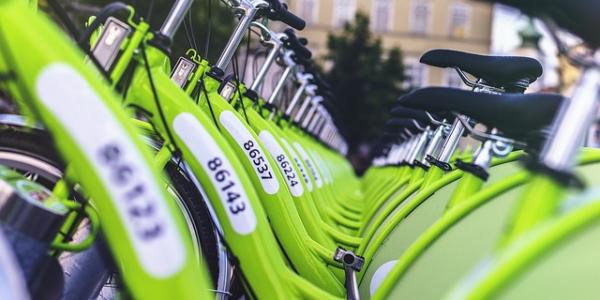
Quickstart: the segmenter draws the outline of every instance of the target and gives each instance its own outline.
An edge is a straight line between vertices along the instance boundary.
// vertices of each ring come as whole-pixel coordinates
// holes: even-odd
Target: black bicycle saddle
[[[557,112],[560,105],[564,99],[561,95],[540,93],[524,94],[517,93],[499,94],[476,93],[471,91],[452,88],[438,87],[429,87],[416,90],[401,98],[401,105],[412,108],[435,112],[455,112],[469,116],[484,124],[498,129],[508,136],[518,139],[526,137],[535,131],[539,131],[550,124]]]
[[[435,49],[427,52],[421,57],[420,62],[428,65],[445,68],[457,68],[478,78],[482,79],[490,85],[497,87],[503,87],[512,90],[514,86],[525,82],[525,86],[535,81],[542,74],[543,69],[540,63],[533,58],[516,56],[498,56],[482,55],[452,50],[442,49]]]

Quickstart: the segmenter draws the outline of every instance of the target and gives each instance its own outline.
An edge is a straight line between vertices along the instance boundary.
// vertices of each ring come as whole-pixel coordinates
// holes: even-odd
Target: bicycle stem
[[[284,71],[281,77],[277,83],[267,102],[267,103],[272,104],[276,101],[275,100],[282,90],[289,76],[292,72],[293,70],[293,66],[288,66]]]
[[[226,70],[233,57],[247,30],[250,26],[256,14],[261,8],[268,7],[268,3],[261,0],[255,1],[243,0],[239,2],[239,6],[235,8],[238,12],[241,12],[242,17],[236,26],[217,62],[214,67],[222,71]]]
[[[277,35],[272,34],[271,39],[267,42],[272,46],[262,66],[254,80],[249,88],[251,90],[256,91],[263,82],[266,75],[270,69],[273,63],[279,54],[282,47],[282,44]]]
[[[318,130],[325,121],[326,123],[327,117],[326,112],[324,111],[322,111],[320,115],[319,113],[319,117],[318,119],[310,129],[310,130],[313,134],[318,135]]]
[[[302,101],[302,102],[298,110],[292,113],[291,117],[290,115],[292,121],[298,123],[302,117],[305,111],[309,104],[310,98],[313,96],[307,95],[306,95]]]
[[[184,19],[185,15],[191,7],[193,0],[177,0],[172,7],[167,17],[163,23],[159,31],[160,34],[169,38],[169,39],[173,39],[174,36],[181,24]]]
[[[313,117],[311,121],[308,125],[307,130],[308,132],[313,133],[315,127],[318,122],[320,122],[321,118],[323,117],[322,114],[322,106],[319,106]]]
[[[296,91],[290,103],[286,109],[285,111],[285,115],[291,116],[292,111],[293,109],[297,104],[300,99],[304,93],[306,89],[309,84],[308,79],[310,78],[301,78],[301,84],[299,88]],[[312,75],[308,75],[305,77],[312,77]]]
[[[304,117],[302,121],[301,126],[303,128],[307,128],[310,122],[314,116],[319,104],[323,99],[321,96],[315,96],[310,99],[311,104],[312,104],[310,109]]]

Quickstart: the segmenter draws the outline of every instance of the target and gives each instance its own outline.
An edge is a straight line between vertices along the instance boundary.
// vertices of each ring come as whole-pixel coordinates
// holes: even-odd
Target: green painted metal
[[[134,297],[145,299],[162,299],[169,297],[184,299],[210,296],[208,275],[194,263],[192,243],[183,220],[176,207],[165,192],[158,189],[158,197],[133,204],[128,212],[122,210],[118,201],[124,200],[115,198],[112,182],[105,181],[103,172],[109,172],[111,167],[103,171],[96,168],[99,158],[97,153],[87,153],[73,134],[75,129],[69,127],[62,117],[52,106],[62,103],[48,101],[67,101],[69,91],[86,97],[78,97],[81,106],[93,105],[99,109],[96,114],[108,116],[100,120],[88,119],[93,122],[114,128],[113,135],[114,141],[124,137],[125,144],[105,145],[129,157],[136,157],[151,166],[150,153],[138,138],[138,132],[127,122],[128,116],[120,109],[118,98],[114,95],[109,86],[100,80],[97,73],[84,63],[84,57],[64,35],[61,31],[42,15],[34,12],[20,1],[11,0],[0,3],[1,52],[0,67],[2,71],[12,70],[19,81],[4,85],[28,114],[32,112],[55,138],[55,145],[64,160],[70,162],[77,180],[93,200],[98,210],[99,219],[110,248],[125,283]],[[46,88],[46,74],[64,74],[62,78],[57,78],[56,87],[67,84],[71,89],[60,90],[65,97],[59,99]],[[155,205],[155,213],[148,214],[130,216],[134,220],[139,219],[137,230],[139,236],[132,235],[131,220],[123,217],[133,210],[139,211],[145,207],[136,205]],[[149,167],[134,175],[150,179],[151,186],[160,186],[161,179],[157,170]],[[147,233],[154,221],[160,221],[165,231],[157,231],[143,240],[142,234]],[[164,236],[171,236],[173,243],[164,245],[160,240]],[[163,266],[170,261],[177,265]],[[89,132],[90,137],[100,133]],[[84,115],[84,110],[80,110],[80,117]],[[164,260],[169,254],[172,259]],[[126,165],[130,161],[120,161]],[[167,254],[170,249],[175,251]]]
[[[519,172],[495,183],[482,190],[448,212],[419,237],[403,254],[380,286],[373,298],[411,296],[441,297],[456,281],[474,267],[477,261],[495,250],[505,230],[506,223],[513,214],[515,205],[520,201],[518,195],[522,194],[525,189],[525,184],[531,177],[525,172]],[[585,152],[580,161],[581,167],[577,168],[589,181],[595,182],[597,166],[600,156],[594,152]],[[444,265],[444,272],[432,272],[436,266]],[[422,287],[423,282],[436,283],[428,284],[427,288]]]
[[[248,176],[243,162],[216,125],[210,115],[199,106],[182,90],[170,80],[165,67],[167,60],[162,52],[146,45],[151,74],[160,103],[161,110],[156,106],[148,76],[139,57],[134,58],[139,61],[124,105],[140,108],[149,113],[150,120],[162,138],[171,145],[175,144],[196,178],[202,185],[222,225],[225,238],[238,259],[241,267],[254,293],[260,297],[275,296],[285,298],[294,298],[303,295],[317,294],[326,298],[332,297],[314,287],[308,290],[297,288],[307,286],[303,279],[294,274],[287,266],[271,230],[258,193],[254,188],[252,177]],[[222,190],[229,186],[216,186],[214,180],[220,181],[222,177],[233,178],[237,177],[235,183],[240,185],[240,193],[223,195]],[[251,228],[235,228],[231,219],[241,210],[251,213]],[[201,154],[202,144],[214,144],[221,156],[215,157],[207,163],[202,162]],[[196,139],[190,140],[181,135],[196,127],[205,133],[198,132]],[[183,120],[191,127],[183,132],[177,129],[178,120]],[[238,197],[245,198],[248,202],[237,202]],[[218,159],[223,164],[210,163]],[[232,169],[224,169],[228,165]]]
[[[547,220],[512,243],[505,249],[486,260],[479,270],[465,278],[447,297],[455,299],[488,299],[492,297],[503,299],[527,298],[532,299],[563,299],[567,298],[592,299],[598,295],[597,274],[598,262],[595,258],[600,241],[599,236],[600,204],[597,187],[570,201],[579,202],[576,207]]]

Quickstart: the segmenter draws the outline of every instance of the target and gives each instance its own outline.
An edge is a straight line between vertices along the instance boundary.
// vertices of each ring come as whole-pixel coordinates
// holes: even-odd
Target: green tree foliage
[[[196,45],[200,54],[204,56],[207,43],[207,36],[209,23],[211,27],[211,36],[208,54],[209,61],[215,62],[235,26],[235,18],[230,8],[226,7],[220,0],[195,0],[186,22],[191,21]],[[124,3],[131,5],[135,8],[138,15],[150,20],[152,30],[158,30],[165,19],[174,1],[170,0],[120,0]],[[113,0],[60,0],[59,2],[76,21],[81,29],[85,20],[96,12],[105,5],[115,1]],[[180,56],[194,43],[186,37],[186,31],[183,25],[177,33],[174,39],[172,50],[174,58]],[[46,1],[42,0],[38,3],[42,9],[48,10]],[[209,16],[209,4],[210,6],[210,19]]]
[[[348,140],[350,147],[350,153],[356,153],[360,145],[372,142],[382,134],[384,122],[388,119],[389,110],[398,97],[405,92],[402,87],[402,83],[406,80],[402,58],[401,49],[395,48],[385,51],[382,46],[381,40],[373,35],[369,28],[369,18],[359,12],[352,23],[346,23],[342,32],[338,35],[329,34],[328,45],[329,52],[326,59],[332,63],[332,67],[325,75],[333,90],[332,101],[339,112],[337,116]]]

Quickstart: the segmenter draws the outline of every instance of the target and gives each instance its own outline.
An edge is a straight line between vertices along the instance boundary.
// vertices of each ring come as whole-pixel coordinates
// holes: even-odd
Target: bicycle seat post
[[[402,142],[401,146],[398,151],[397,158],[397,159],[395,163],[399,165],[405,164],[407,161],[407,156],[410,152],[410,150],[412,146],[413,140],[411,137],[407,137],[407,139],[403,142]]]
[[[391,165],[398,165],[402,160],[403,151],[406,146],[407,145],[403,142],[399,142],[395,144],[394,144],[388,155],[386,159],[386,164]]]
[[[446,126],[444,125],[439,125],[435,130],[433,133],[431,138],[425,150],[423,157],[425,158],[422,162],[427,166],[429,166],[429,162],[425,159],[429,156],[434,156],[439,149],[442,144],[441,142],[442,142],[444,136],[444,132],[446,128]]]
[[[585,134],[593,121],[598,107],[597,100],[600,90],[600,68],[595,66],[585,69],[573,93],[571,101],[565,101],[554,120],[550,131],[552,134],[543,146],[539,160],[545,166],[559,172],[568,172],[575,165],[576,152],[584,143]]]
[[[429,127],[428,125],[419,137],[417,145],[417,150],[413,159],[412,160],[413,164],[420,164],[423,166],[427,166],[422,162],[426,160],[425,159],[427,145],[429,141],[432,136],[432,133]]]
[[[443,145],[437,158],[438,161],[445,163],[449,162],[465,130],[464,126],[457,117],[453,122],[451,130],[443,144]],[[465,117],[467,120],[469,119]]]

